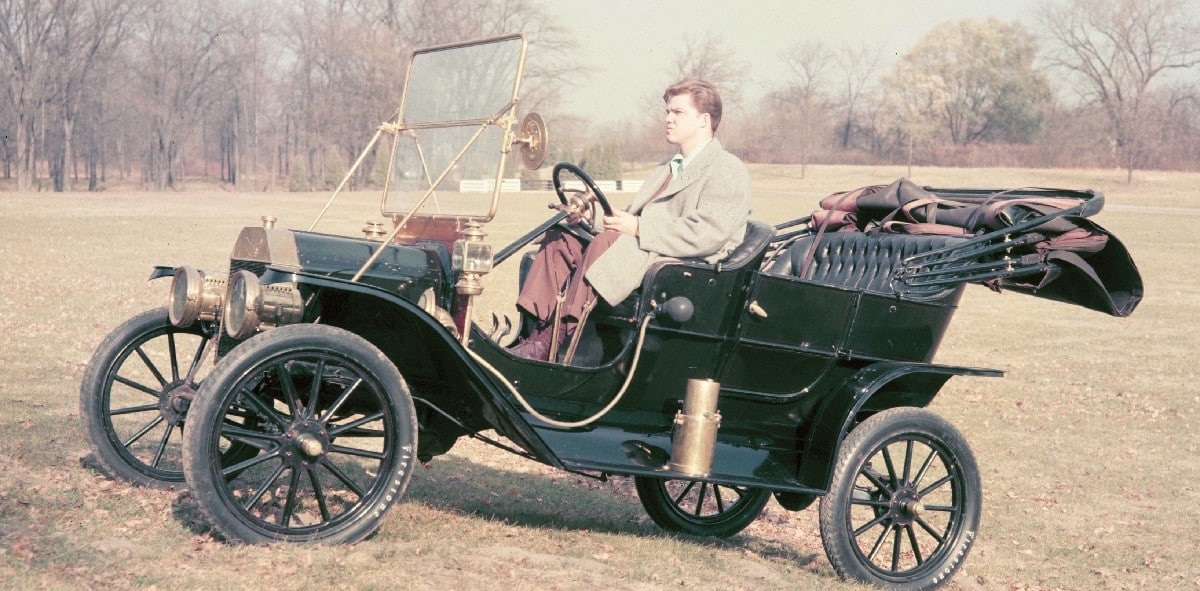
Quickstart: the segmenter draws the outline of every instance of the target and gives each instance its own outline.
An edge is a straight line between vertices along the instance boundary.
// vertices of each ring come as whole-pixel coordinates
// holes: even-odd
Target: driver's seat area
[[[749,279],[746,274],[756,272],[775,233],[775,227],[764,222],[750,219],[742,242],[717,264],[710,264],[702,260],[665,260],[654,265],[643,278],[642,287],[614,307],[601,299],[583,327],[579,346],[570,365],[585,367],[599,366],[620,353],[634,333],[638,321],[651,300],[665,290],[670,293],[685,292],[696,304],[698,318],[693,322],[708,327],[703,330],[724,330],[730,307],[742,308],[743,287]],[[531,251],[522,256],[519,281],[523,284],[536,252]]]
[[[642,289],[637,290],[617,306],[610,306],[601,299],[596,309],[596,313],[605,316],[625,319],[633,323],[639,316],[642,293],[652,286],[661,269],[670,266],[682,266],[689,269],[705,270],[717,273],[730,273],[744,269],[748,266],[753,270],[757,270],[767,248],[775,234],[775,229],[772,225],[756,220],[749,220],[743,241],[723,259],[714,265],[701,260],[664,261],[657,264],[646,273]]]

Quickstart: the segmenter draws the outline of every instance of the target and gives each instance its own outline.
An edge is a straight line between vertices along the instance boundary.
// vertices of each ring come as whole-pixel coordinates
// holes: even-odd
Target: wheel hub
[[[290,465],[303,467],[312,465],[318,462],[329,450],[331,442],[325,427],[320,423],[312,421],[302,421],[293,425],[284,435],[284,458]]]
[[[186,382],[178,382],[176,383],[168,384],[160,395],[158,401],[158,409],[162,417],[169,424],[177,426],[183,423],[187,410],[196,394],[195,386]]]
[[[917,492],[910,486],[904,486],[893,495],[890,504],[890,513],[894,521],[901,525],[909,525],[922,514],[925,512],[925,508]]]
[[[299,449],[303,454],[309,458],[315,458],[320,456],[324,451],[324,446],[320,440],[309,434],[305,433],[297,437],[296,442]]]

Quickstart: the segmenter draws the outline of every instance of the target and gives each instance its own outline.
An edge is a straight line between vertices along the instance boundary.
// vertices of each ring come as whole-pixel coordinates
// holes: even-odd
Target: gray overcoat
[[[616,305],[639,287],[646,272],[656,261],[674,258],[702,258],[711,263],[718,262],[743,240],[751,209],[749,173],[741,160],[725,150],[715,137],[656,198],[655,193],[670,174],[669,160],[654,169],[626,211],[639,216],[639,232],[637,237],[623,235],[593,263],[584,277],[609,304]]]

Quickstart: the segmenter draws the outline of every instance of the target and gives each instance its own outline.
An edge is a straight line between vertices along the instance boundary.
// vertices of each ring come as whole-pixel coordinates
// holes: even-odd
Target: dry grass
[[[12,588],[249,588],[310,587],[454,589],[492,588],[573,589],[587,588],[850,589],[835,578],[820,548],[814,509],[792,514],[774,505],[744,533],[726,542],[666,536],[647,519],[624,478],[601,484],[551,470],[478,444],[464,443],[417,472],[409,499],[392,510],[377,536],[355,546],[234,547],[213,540],[187,492],[136,490],[90,470],[75,400],[83,366],[102,337],[122,320],[163,302],[167,285],[143,281],[152,265],[189,263],[220,269],[240,226],[257,224],[259,214],[277,214],[281,226],[306,228],[324,203],[325,195],[197,193],[0,194],[0,521],[0,586]],[[1119,172],[920,169],[913,177],[933,185],[1093,187],[1105,191],[1110,207],[1096,219],[1123,239],[1143,272],[1148,296],[1134,317],[1123,320],[1023,296],[970,289],[941,349],[939,362],[1005,368],[1006,379],[952,379],[932,408],[962,428],[978,455],[986,490],[980,540],[951,589],[1199,589],[1200,491],[1200,431],[1196,315],[1200,292],[1198,174],[1143,173],[1128,186]],[[757,217],[774,222],[806,214],[826,192],[895,179],[904,169],[812,167],[803,181],[792,167],[754,167]],[[499,245],[545,217],[548,195],[509,195],[489,232]],[[366,219],[377,219],[374,198],[354,196],[337,208],[325,229],[355,233]],[[483,308],[511,309],[511,272],[497,271]]]

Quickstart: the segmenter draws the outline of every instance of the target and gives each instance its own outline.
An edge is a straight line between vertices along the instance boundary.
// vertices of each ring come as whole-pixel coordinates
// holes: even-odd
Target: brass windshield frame
[[[462,42],[428,47],[414,50],[409,59],[399,107],[392,119],[382,123],[307,230],[313,231],[385,132],[392,135],[392,159],[400,136],[422,129],[474,126],[479,128],[454,159],[438,177],[439,183],[490,125],[499,126],[504,130],[497,171],[488,212],[484,216],[457,214],[417,214],[419,210],[432,195],[438,183],[432,182],[426,192],[407,213],[388,211],[386,206],[387,196],[391,183],[392,167],[389,165],[380,202],[380,211],[383,216],[392,219],[396,226],[383,243],[391,242],[412,217],[453,220],[456,225],[472,222],[487,223],[496,215],[507,157],[515,140],[513,128],[517,124],[516,113],[529,43],[523,34],[517,33]],[[408,124],[403,121],[404,108],[407,103],[414,58],[424,54],[502,42],[520,39],[520,48],[510,101],[492,116],[484,118]],[[424,165],[427,181],[432,181],[432,176]]]
[[[451,219],[463,222],[488,223],[497,212],[505,168],[514,138],[513,128],[517,123],[516,112],[520,97],[520,88],[524,73],[528,42],[523,34],[517,33],[458,43],[447,44],[415,50],[409,61],[399,108],[395,117],[396,124],[385,126],[384,130],[393,134],[392,149],[393,157],[400,138],[416,130],[458,127],[477,127],[476,131],[449,164],[434,178],[421,156],[422,167],[429,185],[424,194],[407,212],[389,211],[387,207],[387,197],[391,182],[391,166],[388,173],[380,204],[380,213],[402,226],[412,217],[435,219]],[[520,40],[516,73],[509,102],[494,113],[491,117],[430,122],[408,123],[404,121],[404,112],[409,98],[408,94],[414,61],[419,55],[509,41]],[[474,215],[430,213],[416,213],[434,193],[435,188],[458,163],[464,154],[470,149],[489,126],[499,126],[503,131],[503,138],[499,156],[499,163],[493,185],[490,205],[485,216]],[[419,142],[416,148],[421,155]]]

